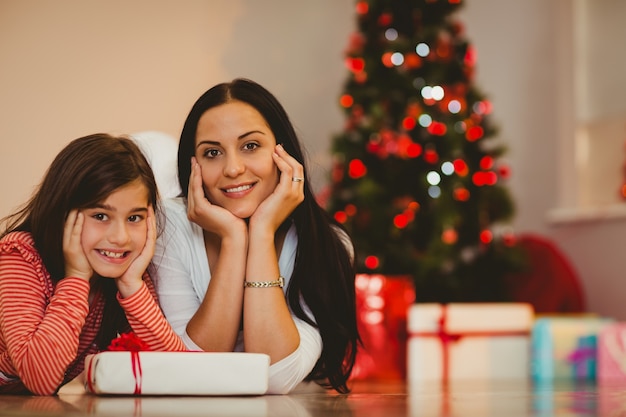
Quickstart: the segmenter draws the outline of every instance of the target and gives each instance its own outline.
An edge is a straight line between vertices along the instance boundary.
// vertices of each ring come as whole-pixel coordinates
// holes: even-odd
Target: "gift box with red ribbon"
[[[170,352],[130,351],[107,351],[87,356],[85,363],[85,386],[88,392],[96,394],[141,395],[262,395],[268,390],[269,356],[264,354],[233,352],[222,353],[214,352]]]
[[[454,381],[519,379],[529,377],[530,333],[534,317],[532,305],[525,303],[452,303],[448,304],[418,303],[410,307],[408,315],[408,380],[410,384],[439,381],[445,384]]]
[[[216,395],[264,395],[268,389],[270,357],[266,354],[237,352],[204,352],[198,351],[176,352],[165,352],[149,351],[149,347],[132,333],[126,333],[113,340],[107,351],[87,356],[85,360],[85,387],[88,392],[95,394],[136,395]]]

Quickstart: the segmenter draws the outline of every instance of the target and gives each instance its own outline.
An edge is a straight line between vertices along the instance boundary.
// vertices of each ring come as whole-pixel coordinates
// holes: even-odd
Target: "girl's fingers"
[[[76,221],[77,216],[78,212],[77,210],[72,210],[68,215],[64,225],[63,243],[63,247],[66,248],[69,246],[70,241],[73,228]]]
[[[63,250],[65,261],[65,272],[66,276],[80,277],[87,280],[92,276],[92,269],[84,253],[81,243],[81,238],[84,221],[84,214],[76,210],[72,210],[69,214],[64,227],[63,244]]]
[[[147,268],[154,255],[156,244],[156,218],[153,206],[148,206],[148,214],[146,220],[147,225],[146,236],[146,241],[140,253],[133,261],[129,267],[118,280],[118,288],[123,296],[127,296],[135,292],[139,287],[142,281],[143,274]]]
[[[147,229],[147,236],[146,245],[150,250],[150,248],[154,249],[157,235],[156,230],[156,217],[154,212],[154,208],[151,204],[148,208]]]
[[[66,247],[70,250],[80,247],[81,236],[84,219],[84,214],[76,210],[72,210],[68,216],[64,228],[64,235],[63,239],[64,247]]]

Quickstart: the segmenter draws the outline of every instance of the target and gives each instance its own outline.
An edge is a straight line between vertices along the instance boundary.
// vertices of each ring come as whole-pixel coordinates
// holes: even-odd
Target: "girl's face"
[[[201,116],[198,125],[195,144],[195,155],[201,168],[204,191],[207,198],[211,203],[221,206],[240,218],[250,218],[260,203],[274,191],[279,179],[279,173],[272,157],[277,142],[265,119],[254,107],[239,101],[233,101],[210,109]]]
[[[118,278],[125,272],[144,247],[147,237],[148,190],[141,180],[137,180],[114,191],[103,201],[95,207],[82,210],[85,216],[81,237],[82,248],[89,262],[95,273],[103,277]]]

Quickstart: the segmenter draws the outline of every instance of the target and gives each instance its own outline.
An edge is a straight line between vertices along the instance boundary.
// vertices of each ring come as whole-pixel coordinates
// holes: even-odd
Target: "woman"
[[[288,393],[304,380],[311,380],[341,392],[349,392],[347,382],[354,363],[359,339],[356,324],[353,248],[347,233],[317,203],[310,188],[301,145],[284,109],[270,92],[251,80],[238,79],[209,88],[194,104],[184,124],[178,151],[178,174],[183,196],[163,203],[167,217],[165,231],[158,241],[151,270],[164,313],[189,348],[210,351],[241,351],[267,353],[271,359],[269,393]]]

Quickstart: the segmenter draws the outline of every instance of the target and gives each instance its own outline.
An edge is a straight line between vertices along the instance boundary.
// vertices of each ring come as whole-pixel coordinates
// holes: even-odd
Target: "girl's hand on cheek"
[[[156,242],[156,218],[153,207],[149,206],[146,220],[147,228],[145,245],[126,271],[116,282],[122,297],[127,297],[133,294],[141,287],[143,279],[142,278],[154,254]]]
[[[298,161],[287,153],[281,145],[277,145],[273,157],[274,161],[280,172],[279,181],[273,193],[268,196],[258,207],[251,219],[251,223],[258,224],[264,222],[275,231],[304,199],[304,181],[293,181],[294,178],[299,179],[304,179],[304,168]]]
[[[206,197],[203,188],[201,167],[197,162],[195,157],[192,157],[191,166],[191,170],[187,200],[187,213],[189,220],[197,224],[205,230],[216,234],[220,236],[224,236],[233,231],[236,224],[241,224],[242,227],[246,227],[245,222],[227,210],[219,206],[210,203]]]
[[[84,213],[74,209],[69,213],[64,226],[63,243],[63,250],[65,266],[65,277],[77,277],[89,281],[93,274],[93,270],[85,255],[81,242],[81,238],[84,222]]]

